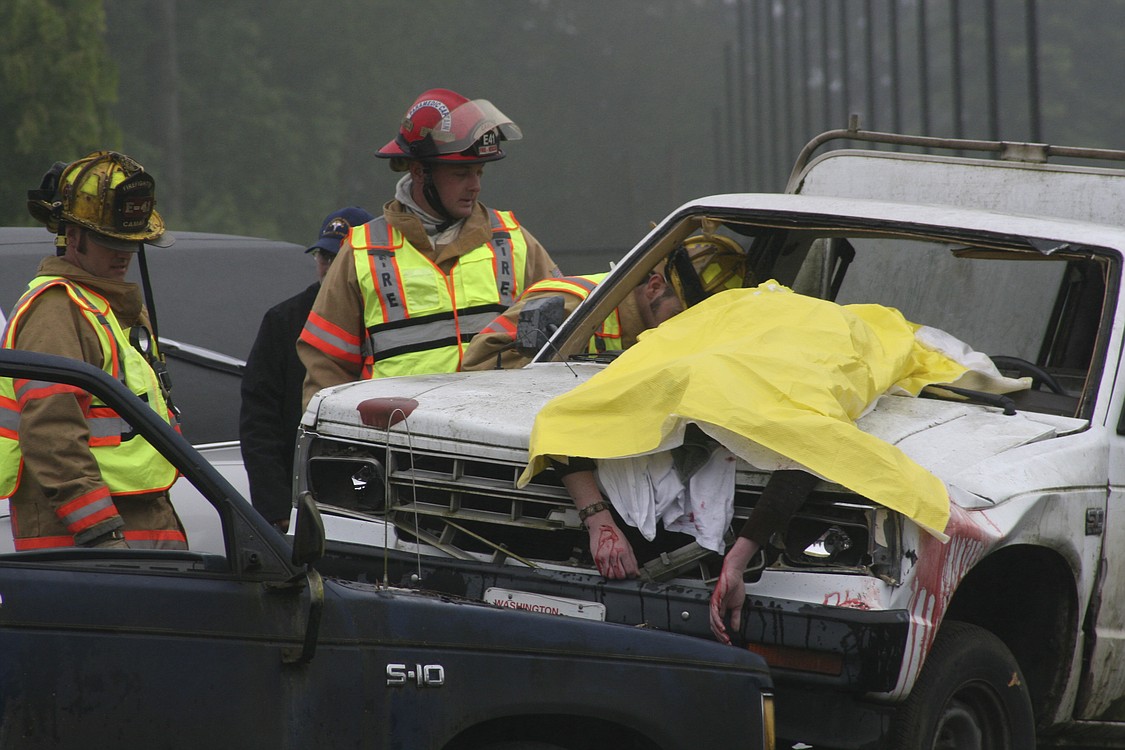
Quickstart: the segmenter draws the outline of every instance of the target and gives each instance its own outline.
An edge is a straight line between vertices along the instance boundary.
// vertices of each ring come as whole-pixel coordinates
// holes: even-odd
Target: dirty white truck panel
[[[775,561],[748,587],[738,645],[765,655],[776,677],[779,737],[820,747],[982,747],[1121,746],[1125,731],[1125,507],[1125,381],[1118,377],[1122,356],[1125,172],[1115,168],[1069,167],[1051,162],[1050,147],[996,144],[995,151],[1031,160],[1019,164],[951,156],[840,151],[797,166],[790,194],[714,196],[691,202],[672,213],[637,244],[525,369],[392,379],[347,385],[321,393],[304,416],[297,490],[312,492],[355,565],[372,576],[482,599],[489,588],[605,605],[605,619],[710,638],[707,603],[721,558],[685,547],[647,561],[641,581],[605,582],[590,561],[587,536],[559,479],[546,471],[522,489],[514,483],[526,463],[530,429],[541,406],[606,367],[613,357],[583,355],[589,335],[679,242],[702,231],[721,234],[742,247],[758,282],[773,278],[797,292],[848,303],[875,303],[899,309],[908,320],[947,332],[1031,386],[1003,397],[927,389],[919,399],[886,394],[857,422],[860,428],[899,448],[946,484],[952,505],[946,543],[883,506],[824,481],[792,520]],[[735,530],[754,507],[769,472],[743,463],[736,474]],[[388,398],[409,400],[409,416],[389,429],[363,424],[361,403]],[[919,140],[913,146],[962,148],[963,144]]]

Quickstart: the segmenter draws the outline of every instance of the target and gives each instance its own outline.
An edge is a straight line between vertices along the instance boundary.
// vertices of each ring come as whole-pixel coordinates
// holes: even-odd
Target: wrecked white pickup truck
[[[524,369],[385,379],[342,386],[319,393],[305,414],[299,445],[298,491],[310,491],[329,521],[340,572],[492,601],[498,605],[634,624],[710,638],[707,602],[722,559],[690,546],[645,561],[641,580],[606,581],[595,570],[577,513],[560,481],[548,470],[518,489],[536,413],[547,401],[604,369],[613,356],[585,354],[590,335],[636,285],[685,238],[704,230],[731,238],[744,250],[758,280],[774,279],[798,292],[843,303],[875,303],[900,309],[908,320],[936,327],[988,354],[1005,374],[1029,379],[1033,387],[1004,396],[925,390],[920,398],[885,395],[857,425],[898,448],[945,483],[953,499],[945,544],[896,512],[825,481],[790,522],[779,557],[748,588],[737,644],[765,656],[776,678],[778,738],[822,748],[942,748],[1120,747],[1125,735],[1125,522],[1122,518],[1125,450],[1125,383],[1117,377],[1122,360],[1125,170],[1046,163],[1057,155],[1122,160],[1124,152],[917,138],[848,130],[822,136],[802,154],[786,194],[720,195],[690,202],[667,217],[631,250]],[[734,530],[748,517],[769,474],[743,462],[736,473]],[[364,423],[359,406],[385,399],[411,399],[417,407],[392,427]],[[810,161],[814,149],[833,137],[902,145],[917,153],[850,149],[830,151]],[[932,154],[940,149],[996,151],[999,160]]]

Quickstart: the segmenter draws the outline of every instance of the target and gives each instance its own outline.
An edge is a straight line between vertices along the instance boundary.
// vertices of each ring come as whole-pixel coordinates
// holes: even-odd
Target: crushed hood
[[[535,364],[518,370],[501,370],[391,378],[342,385],[316,395],[305,416],[304,426],[326,436],[382,445],[389,435],[395,445],[511,463],[526,463],[534,417],[548,400],[588,380],[604,366],[580,363]],[[958,484],[958,478],[981,463],[1019,447],[1080,430],[1088,424],[1082,420],[1025,412],[1005,417],[997,409],[951,401],[890,395],[881,397],[873,408],[856,422],[861,429],[900,448],[907,455],[948,484]],[[362,424],[358,407],[366,400],[383,398],[408,399],[418,403],[407,419],[387,429]]]

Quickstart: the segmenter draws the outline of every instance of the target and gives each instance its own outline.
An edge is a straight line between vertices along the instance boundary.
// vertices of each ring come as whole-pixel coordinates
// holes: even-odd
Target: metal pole
[[[822,104],[823,108],[822,115],[823,124],[820,130],[827,131],[839,126],[833,122],[831,105],[830,54],[829,27],[829,5],[828,0],[821,0],[821,20],[820,27],[821,37],[822,97]]]
[[[726,162],[727,166],[724,172],[725,189],[733,190],[736,180],[736,131],[735,123],[736,99],[734,95],[734,86],[733,55],[731,46],[728,42],[724,47],[725,74],[727,94],[725,111],[727,136],[725,140],[726,144]]]
[[[767,181],[764,190],[772,191],[777,180],[778,170],[777,166],[778,148],[777,117],[778,113],[776,67],[774,63],[774,49],[773,40],[775,36],[772,8],[772,0],[764,0],[760,7],[764,8],[765,22],[762,27],[764,34],[763,45],[766,62],[765,69],[768,83],[767,104],[768,109],[766,141],[766,151],[769,157],[767,165]]]
[[[999,116],[999,93],[998,78],[996,9],[995,0],[985,0],[984,8],[986,40],[985,44],[986,62],[986,80],[988,115],[988,128],[989,137],[994,140],[999,140],[1000,135]]]
[[[793,138],[795,128],[794,101],[792,80],[793,76],[793,67],[791,63],[791,50],[793,46],[790,43],[792,27],[789,10],[790,5],[787,3],[780,6],[781,14],[778,42],[779,74],[781,82],[780,92],[784,105],[780,113],[784,145],[784,159],[789,160],[799,147],[794,144]]]
[[[862,125],[866,129],[878,129],[877,112],[877,102],[875,66],[874,36],[873,23],[872,0],[864,0],[863,14],[865,49],[866,106],[866,122]]]
[[[810,15],[807,1],[803,2],[800,7],[799,29],[800,39],[800,66],[799,79],[802,96],[802,142],[806,141],[813,135],[812,128],[810,79],[810,70],[809,53],[810,49],[809,36]]]
[[[918,0],[917,29],[918,61],[919,71],[919,109],[921,121],[921,135],[929,135],[931,130],[929,89],[927,29],[926,0]]]
[[[840,65],[842,86],[841,90],[843,106],[843,111],[845,122],[850,119],[852,103],[850,96],[850,67],[848,39],[849,35],[847,5],[847,0],[839,0],[840,15],[839,39],[840,45]]]
[[[763,191],[766,179],[763,153],[768,146],[765,140],[766,129],[764,119],[765,115],[764,100],[764,66],[762,57],[760,40],[758,34],[759,26],[756,22],[755,6],[751,4],[754,0],[742,0],[750,6],[746,9],[748,28],[748,38],[752,45],[750,57],[754,62],[751,79],[752,87],[754,134],[750,147],[752,153],[754,177],[753,190]]]
[[[899,32],[898,15],[898,0],[888,0],[889,50],[891,128],[893,132],[902,132],[900,90]]]
[[[952,89],[951,94],[952,102],[953,134],[955,138],[963,137],[962,112],[962,96],[961,65],[960,0],[950,0],[950,30]]]
[[[1030,127],[1030,141],[1038,143],[1044,141],[1041,130],[1040,89],[1038,54],[1038,21],[1036,0],[1026,0],[1026,21],[1029,111]]]
[[[737,0],[737,19],[736,17],[738,74],[739,140],[740,146],[738,157],[741,167],[741,182],[740,189],[748,190],[750,186],[750,151],[751,147],[748,108],[747,75],[748,65],[746,48],[747,40],[747,23],[745,9],[745,0]]]
[[[725,180],[725,171],[722,158],[723,150],[723,129],[721,124],[723,114],[720,107],[716,106],[713,109],[712,121],[713,135],[712,139],[713,147],[715,183],[717,187],[717,191],[722,191]]]

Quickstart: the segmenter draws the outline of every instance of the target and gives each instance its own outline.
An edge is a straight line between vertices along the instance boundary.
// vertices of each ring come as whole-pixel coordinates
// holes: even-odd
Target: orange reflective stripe
[[[102,310],[95,305],[85,296],[87,292],[104,302],[106,312],[112,309],[108,300],[88,290],[83,291],[76,285],[68,283],[68,288],[72,290],[77,299],[81,299],[85,304],[86,308],[95,318],[102,327],[108,340],[111,354],[110,358],[111,366],[110,374],[117,379],[122,379],[122,368],[117,341],[111,326]]]
[[[62,286],[76,306],[94,320],[101,331],[100,340],[109,347],[109,366],[107,370],[115,379],[122,379],[122,368],[117,341],[106,315],[111,309],[110,303],[106,298],[67,279],[59,277],[36,277],[48,279],[42,283],[28,290],[17,303],[9,324],[9,337],[14,342],[15,323],[30,306],[31,301],[44,291],[54,286]],[[101,301],[105,308],[100,308],[92,301],[91,297]]]
[[[403,239],[400,235],[396,240],[395,232],[382,216],[363,225],[353,227],[349,236],[349,240],[355,250],[381,249],[386,250],[395,250],[403,245]],[[380,237],[376,238],[372,236],[372,229],[378,229]],[[381,239],[384,244],[375,244]]]
[[[542,280],[530,286],[521,297],[521,299],[529,294],[547,291],[565,293],[570,294],[579,298],[584,301],[597,285],[598,282],[581,277],[562,277]]]
[[[63,547],[71,547],[75,546],[73,536],[48,536],[44,537],[14,538],[13,543],[16,551],[24,551],[40,549]]]
[[[504,215],[500,212],[493,210],[489,216],[493,234],[489,244],[492,254],[493,275],[499,303],[509,307],[520,295],[519,280],[516,276],[516,263],[512,238],[512,232],[518,227],[518,223],[510,227],[506,224]]]
[[[188,549],[187,537],[181,532],[173,530],[139,530],[133,531],[125,530],[124,535],[125,540],[131,548],[144,549]],[[75,547],[74,536],[59,535],[55,536],[20,538],[15,538],[13,542],[15,551],[28,551],[42,549]]]
[[[367,252],[369,272],[373,281],[383,320],[388,321],[405,319],[411,316],[405,305],[406,295],[396,254],[383,252]],[[440,273],[440,269],[430,261],[431,265]]]
[[[102,486],[62,505],[55,511],[56,515],[68,528],[73,533],[78,533],[100,522],[118,515],[116,507],[113,503],[108,487]]]
[[[119,445],[121,440],[123,421],[114,409],[107,407],[91,407],[86,412],[88,430],[90,434],[89,445],[97,446]]]
[[[517,332],[517,325],[512,322],[503,316],[499,316],[483,329],[481,333],[486,333],[505,334],[514,339]]]
[[[357,365],[361,362],[359,337],[332,323],[315,312],[311,312],[298,339],[330,356]]]
[[[490,219],[495,231],[497,226],[502,231],[513,231],[519,228],[520,226],[513,213],[509,211],[499,211],[493,209]]]
[[[360,226],[352,227],[350,239],[354,248],[366,248],[371,246],[370,232],[366,224]]]
[[[175,541],[187,543],[187,539],[185,534],[178,530],[151,530],[141,529],[139,530],[128,530],[124,531],[124,536],[126,540],[130,542],[137,541],[150,541],[154,542]]]
[[[56,395],[69,394],[76,396],[79,400],[80,405],[84,407],[90,400],[89,394],[81,388],[65,384],[26,380],[15,380],[14,384],[18,403],[21,407],[31,400],[45,398]]]
[[[8,438],[14,440],[18,439],[19,411],[17,403],[14,399],[3,396],[0,396],[0,437]]]

